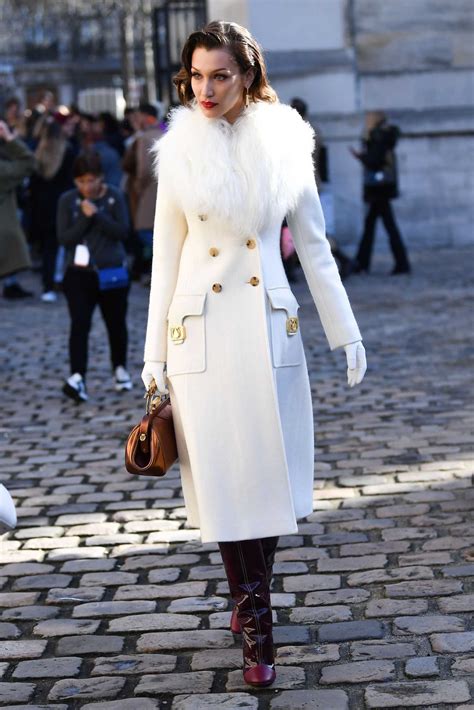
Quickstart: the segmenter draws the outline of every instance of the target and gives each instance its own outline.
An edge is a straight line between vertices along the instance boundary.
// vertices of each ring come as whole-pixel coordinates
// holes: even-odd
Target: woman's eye
[[[220,80],[224,80],[227,79],[227,75],[218,74],[217,76],[216,74],[216,79]]]
[[[196,72],[193,72],[191,75],[192,78],[199,78],[200,76],[201,75]]]

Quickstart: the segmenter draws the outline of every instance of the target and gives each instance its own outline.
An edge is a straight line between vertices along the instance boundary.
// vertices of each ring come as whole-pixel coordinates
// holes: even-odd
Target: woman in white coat
[[[286,214],[304,272],[331,349],[345,346],[350,387],[361,381],[366,368],[361,336],[325,236],[324,222],[313,175],[313,130],[293,109],[280,103],[268,83],[261,49],[246,29],[233,23],[213,22],[189,36],[182,53],[182,68],[174,80],[183,106],[173,111],[168,133],[157,143],[158,190],[155,220],[153,265],[143,378],[146,387],[154,378],[159,390],[170,394],[177,439],[183,490],[190,525],[200,528],[203,542],[218,541],[235,606],[230,627],[243,633],[245,681],[254,686],[270,685],[275,678],[269,586],[278,536],[297,532],[297,519],[312,513],[314,462],[313,416],[310,388],[298,317],[298,304],[290,289],[280,256],[280,226]]]

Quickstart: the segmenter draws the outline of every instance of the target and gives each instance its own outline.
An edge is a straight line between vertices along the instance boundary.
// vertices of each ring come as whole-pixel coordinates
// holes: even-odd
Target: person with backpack
[[[400,133],[398,127],[389,124],[383,111],[371,111],[366,114],[363,147],[360,152],[351,147],[351,153],[362,163],[364,171],[364,200],[368,205],[362,237],[359,244],[354,271],[369,273],[377,219],[380,217],[388,234],[390,246],[395,262],[391,275],[409,273],[411,269],[404,244],[393,213],[390,201],[398,196],[398,175],[395,148]]]
[[[94,309],[98,304],[108,333],[115,389],[119,391],[131,390],[133,384],[126,368],[128,335],[126,321],[129,287],[129,275],[125,263],[126,255],[124,245],[129,233],[127,210],[123,194],[116,188],[104,183],[101,161],[98,153],[86,152],[76,158],[73,165],[73,176],[76,188],[62,195],[58,204],[57,227],[58,242],[64,246],[66,251],[66,271],[63,282],[63,289],[67,300],[71,321],[69,347],[71,374],[64,384],[62,392],[79,403],[86,401],[88,397],[85,381],[88,357],[88,341]]]

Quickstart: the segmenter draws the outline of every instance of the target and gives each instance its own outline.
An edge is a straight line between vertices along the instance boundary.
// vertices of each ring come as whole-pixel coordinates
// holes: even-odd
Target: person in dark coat
[[[35,163],[34,155],[30,151],[10,130],[5,122],[0,121],[0,278],[3,278],[3,297],[9,299],[19,299],[34,295],[22,287],[17,281],[17,273],[31,267],[31,262],[27,243],[18,216],[16,189],[33,170]]]
[[[54,289],[54,277],[58,245],[56,231],[56,215],[58,202],[61,195],[74,187],[72,175],[72,167],[74,159],[74,151],[68,143],[60,125],[53,118],[49,118],[43,126],[35,154],[37,161],[37,167],[30,181],[30,201],[31,237],[39,246],[42,258],[42,274],[43,290],[42,301],[47,302],[53,302],[57,299]]]
[[[395,262],[391,275],[407,273],[411,270],[405,247],[393,213],[390,201],[398,196],[398,175],[395,148],[399,135],[399,128],[389,124],[384,113],[380,111],[366,113],[366,129],[361,152],[350,149],[354,157],[361,161],[364,169],[364,200],[369,206],[366,214],[363,234],[358,247],[355,271],[368,273],[370,270],[371,258],[377,219],[381,218],[389,237],[389,241]]]

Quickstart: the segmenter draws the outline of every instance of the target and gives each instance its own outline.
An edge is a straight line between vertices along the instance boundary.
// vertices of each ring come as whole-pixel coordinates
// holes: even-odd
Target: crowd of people
[[[80,111],[76,106],[56,108],[52,96],[48,91],[33,110],[22,111],[20,101],[13,96],[5,103],[4,124],[17,143],[28,149],[29,161],[25,160],[25,172],[18,176],[16,195],[22,229],[26,235],[34,262],[41,264],[43,292],[41,299],[47,303],[56,300],[55,285],[62,281],[62,251],[58,260],[58,241],[56,223],[58,201],[62,194],[74,188],[73,161],[82,152],[95,152],[100,158],[105,184],[116,187],[124,193],[132,225],[127,242],[127,248],[134,256],[134,277],[147,272],[151,255],[149,234],[152,230],[156,186],[152,176],[152,159],[147,150],[155,140],[160,137],[165,127],[160,121],[157,105],[143,104],[136,109],[126,109],[123,121],[118,121],[109,111],[95,115]],[[2,290],[5,298],[23,298],[31,296],[1,265],[0,277],[11,276]]]
[[[121,121],[109,112],[93,114],[71,107],[55,106],[53,95],[47,91],[33,110],[23,111],[19,100],[15,96],[5,102],[4,119],[0,124],[0,277],[3,281],[3,298],[12,300],[30,298],[35,295],[23,286],[18,276],[20,272],[33,266],[41,273],[43,303],[54,303],[59,289],[64,292],[71,320],[69,343],[71,373],[63,385],[64,393],[78,402],[87,400],[86,382],[88,339],[94,308],[98,305],[108,331],[111,360],[117,390],[129,390],[132,385],[126,366],[127,348],[126,313],[130,280],[142,280],[147,286],[151,267],[154,218],[157,186],[153,173],[153,146],[166,130],[157,106],[145,103],[136,108],[127,108]],[[372,112],[366,116],[366,127],[361,151],[350,149],[363,166],[364,198],[368,205],[363,236],[355,259],[348,257],[337,244],[334,233],[333,197],[328,174],[327,151],[320,139],[313,157],[328,238],[342,278],[369,270],[377,217],[381,218],[388,232],[395,263],[392,274],[407,273],[410,269],[407,255],[389,203],[398,193],[395,152],[399,129],[389,125],[383,113]],[[297,260],[288,224],[284,222],[281,235],[282,258],[290,281],[295,281]],[[306,119],[307,105],[302,99],[294,98],[291,105]]]
[[[0,277],[3,281],[3,297],[8,300],[28,299],[35,295],[21,284],[20,272],[32,267],[41,273],[43,303],[56,302],[58,289],[63,291],[67,302],[71,321],[69,348],[71,373],[63,385],[64,393],[80,403],[88,398],[85,381],[87,369],[88,340],[94,308],[98,305],[108,333],[116,390],[129,390],[133,384],[126,369],[127,349],[126,315],[130,278],[147,282],[151,264],[153,224],[156,193],[151,146],[165,131],[157,106],[144,103],[135,109],[127,109],[121,122],[108,112],[93,115],[74,108],[56,107],[51,94],[47,92],[33,110],[22,111],[19,100],[13,96],[5,104],[4,119],[0,122]]]

